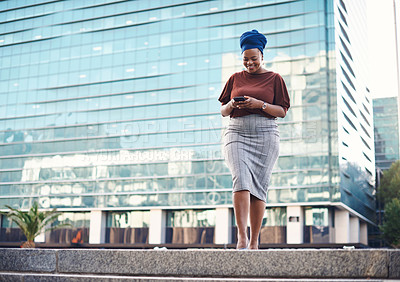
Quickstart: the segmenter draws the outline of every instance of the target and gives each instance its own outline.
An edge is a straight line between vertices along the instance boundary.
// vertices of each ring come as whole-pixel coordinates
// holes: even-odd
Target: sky
[[[396,64],[395,22],[394,17],[393,0],[367,0],[367,9],[369,36],[368,40],[369,44],[370,76],[370,88],[373,98],[391,97],[398,96],[398,87],[397,82],[398,74]],[[400,27],[400,12],[397,15],[397,20],[398,30]],[[398,5],[400,6],[400,0],[396,0]]]

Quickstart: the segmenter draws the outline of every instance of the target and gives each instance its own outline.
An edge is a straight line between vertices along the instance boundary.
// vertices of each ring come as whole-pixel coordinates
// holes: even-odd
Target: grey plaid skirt
[[[278,126],[275,119],[270,119],[260,115],[254,114],[241,117],[231,118],[226,131],[223,136],[224,158],[232,174],[233,186],[233,192],[244,190],[248,190],[250,194],[261,200],[266,202],[267,191],[269,186],[273,167],[279,155],[279,133]]]

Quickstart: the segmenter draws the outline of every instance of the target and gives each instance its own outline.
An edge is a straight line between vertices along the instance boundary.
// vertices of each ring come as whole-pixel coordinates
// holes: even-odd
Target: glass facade
[[[374,130],[375,136],[375,158],[376,166],[384,170],[389,169],[392,163],[400,159],[399,152],[399,146],[398,101],[398,97],[390,97],[386,98],[373,99]]]
[[[337,121],[336,125],[332,125],[337,131],[337,143],[333,144],[332,151],[338,156],[339,166],[339,172],[334,173],[340,187],[340,202],[354,210],[364,217],[373,222],[375,215],[374,193],[375,177],[372,100],[371,94],[367,84],[368,78],[368,50],[364,40],[367,36],[367,31],[365,27],[366,1],[349,1],[337,0],[335,11],[335,31],[336,77]]]
[[[0,242],[17,242],[24,241],[26,240],[26,236],[22,233],[21,229],[17,226],[17,224],[11,221],[4,215],[0,215]]]
[[[183,244],[210,244],[214,243],[214,234],[216,215],[215,210],[178,210],[174,211],[167,211],[166,238],[166,243]]]
[[[27,209],[33,201],[38,201],[43,208],[59,208],[69,213],[99,209],[107,212],[108,242],[146,242],[147,235],[112,233],[113,228],[146,228],[147,219],[143,218],[140,226],[120,223],[132,216],[132,209],[144,212],[154,208],[168,209],[168,228],[214,228],[212,222],[200,227],[193,222],[185,227],[175,219],[184,211],[194,218],[203,213],[196,210],[231,206],[231,176],[221,154],[221,137],[228,118],[221,118],[217,99],[230,74],[243,70],[238,39],[243,32],[254,29],[267,35],[268,43],[264,55],[265,67],[282,75],[289,90],[291,106],[286,117],[279,120],[281,139],[280,157],[274,169],[268,196],[269,211],[283,220],[284,208],[276,210],[276,206],[297,203],[301,205],[343,203],[369,219],[370,200],[354,202],[361,184],[368,193],[374,169],[368,161],[373,145],[370,130],[371,123],[369,94],[358,78],[363,77],[353,59],[358,53],[356,27],[347,25],[346,18],[355,11],[354,7],[337,0],[199,1],[143,1],[79,0],[57,1],[0,1],[0,209],[5,205]],[[349,146],[368,146],[353,160],[343,147],[343,142]],[[211,230],[204,236],[197,236],[193,242],[212,242]],[[167,231],[167,241],[183,243],[186,239],[179,239]],[[286,242],[284,235],[276,235],[272,242]],[[276,224],[264,226],[284,228],[285,224],[278,220]],[[360,141],[351,145],[346,139],[355,140],[355,135]]]
[[[329,215],[328,208],[320,208],[316,207],[314,208],[307,207],[305,210],[305,215],[304,238],[304,243],[330,243],[329,232],[329,226],[333,225],[329,223]]]
[[[267,208],[264,214],[261,226],[259,240],[259,244],[282,244],[286,243],[287,217],[286,208],[278,207],[274,207],[272,208]],[[231,236],[232,234],[232,242],[237,242],[237,226],[235,218],[233,218],[232,229]],[[250,236],[250,225],[248,221],[248,236]]]
[[[148,243],[148,235],[149,229],[150,215],[149,211],[127,211],[119,212],[116,211],[112,212],[108,212],[106,218],[106,234],[105,243],[120,243],[124,244],[129,243],[129,244],[142,243]]]
[[[71,244],[89,243],[90,212],[65,212],[58,217],[58,219],[51,225],[54,226],[61,224],[69,224],[73,227],[70,228],[68,227],[57,229],[55,229],[50,232],[49,236],[46,236],[46,243],[64,243]]]
[[[319,1],[286,1],[256,2],[250,6],[240,2],[221,1],[188,3],[132,1],[114,3],[102,1],[64,1],[24,7],[23,2],[6,2],[2,4],[1,44],[2,72],[0,84],[2,105],[1,130],[1,205],[8,204],[25,208],[35,199],[44,207],[83,208],[142,207],[158,205],[165,206],[211,205],[230,204],[230,175],[222,159],[220,142],[223,125],[219,113],[218,97],[227,75],[242,68],[237,44],[240,34],[251,27],[270,35],[265,57],[267,67],[282,74],[291,92],[292,108],[281,125],[282,139],[281,158],[275,170],[269,202],[297,202],[301,196],[308,200],[330,200],[330,191],[327,101],[328,97],[326,56],[325,5]],[[26,30],[25,24],[33,28]]]
[[[271,208],[266,210],[264,216],[261,228],[260,235],[260,244],[269,244],[286,243],[286,229],[287,221],[286,208],[276,207],[278,208]]]

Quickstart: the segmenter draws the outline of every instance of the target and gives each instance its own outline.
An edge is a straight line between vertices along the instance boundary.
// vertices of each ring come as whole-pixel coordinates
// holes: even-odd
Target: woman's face
[[[259,49],[255,48],[253,49],[248,49],[243,52],[243,64],[246,69],[249,73],[258,73],[262,72],[261,63],[263,59],[262,53],[261,53]]]

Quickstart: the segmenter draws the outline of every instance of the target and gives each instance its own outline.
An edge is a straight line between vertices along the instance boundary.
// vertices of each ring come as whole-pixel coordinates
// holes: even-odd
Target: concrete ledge
[[[0,249],[0,271],[10,271],[33,272],[56,272],[56,250],[26,249]]]
[[[202,249],[190,250],[105,250],[71,249],[67,250],[23,249],[0,249],[0,272],[41,272],[57,274],[64,274],[97,275],[102,274],[109,275],[175,277],[193,277],[272,278],[346,278],[357,279],[378,278],[389,279],[400,278],[400,250],[373,249],[353,250],[337,250],[327,249],[323,250],[305,249],[277,249],[253,251],[219,250]]]
[[[390,251],[389,252],[389,278],[400,278],[400,250],[392,250]]]
[[[59,250],[59,271],[63,273],[92,273],[115,274],[154,275],[205,277],[271,277],[304,278],[310,277],[319,278],[366,278],[370,277],[383,278],[388,277],[388,252],[364,250],[351,251],[345,250],[270,250],[259,251],[213,250],[190,250],[182,251],[178,250],[156,251],[139,250],[134,252],[121,250],[111,252],[106,250],[82,250],[78,253],[74,250]]]
[[[195,277],[197,278],[187,277],[148,277],[136,276],[138,277],[124,276],[96,275],[52,274],[29,274],[1,273],[0,281],[25,282],[79,282],[86,282],[90,281],[103,282],[121,282],[126,281],[157,282],[168,281],[191,282],[196,281],[217,282],[221,282],[225,281],[230,282],[269,282],[274,281],[281,282],[279,281],[292,282],[314,282],[318,281],[331,282],[365,282],[366,279],[307,279],[271,278],[203,278]],[[378,279],[368,279],[368,282],[373,282],[392,281],[394,280]]]

